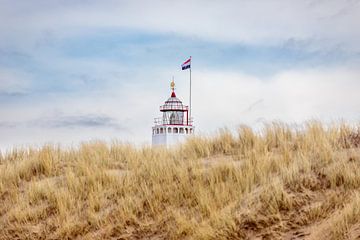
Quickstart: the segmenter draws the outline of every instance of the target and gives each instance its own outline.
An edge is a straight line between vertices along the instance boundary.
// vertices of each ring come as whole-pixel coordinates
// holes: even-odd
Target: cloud
[[[31,78],[29,74],[13,69],[8,69],[0,68],[0,96],[20,96],[26,94],[30,86],[31,82]]]
[[[264,102],[264,99],[260,99],[256,101],[249,105],[243,112],[243,113],[250,112],[256,107]]]
[[[44,128],[110,128],[119,131],[126,131],[126,128],[120,124],[117,120],[111,117],[105,115],[90,114],[86,115],[64,116],[59,116],[51,118],[42,118],[32,121],[27,124],[30,126],[34,126]]]
[[[254,127],[261,126],[264,121],[280,120],[289,123],[300,123],[313,118],[328,122],[342,120],[353,122],[360,122],[360,100],[357,93],[360,88],[360,69],[347,67],[325,68],[319,68],[282,71],[273,76],[254,76],[239,71],[235,72],[208,69],[193,71],[193,114],[197,133],[210,133],[221,127],[234,128],[240,124],[247,124]],[[164,72],[150,79],[165,79],[157,83],[147,82],[146,87],[141,83],[135,83],[129,82],[121,87],[79,95],[77,92],[64,94],[51,94],[37,99],[25,97],[24,101],[17,104],[3,105],[0,101],[1,133],[0,142],[0,146],[10,146],[23,143],[66,142],[76,143],[94,138],[103,140],[118,139],[138,143],[150,143],[153,118],[161,116],[158,108],[169,96],[170,92],[166,78],[172,72]],[[179,76],[176,80],[177,87],[176,91],[177,95],[184,103],[188,105],[188,74]],[[10,123],[15,123],[15,127],[4,126]]]
[[[16,127],[37,128],[51,129],[66,128],[70,129],[85,128],[107,128],[112,129],[118,131],[128,131],[126,127],[119,123],[116,119],[109,116],[97,114],[88,114],[84,115],[62,116],[42,117],[35,119],[24,121],[0,121],[0,128],[12,128]]]
[[[0,49],[0,62],[7,63],[11,59],[15,59],[21,62],[28,60],[32,57],[27,54],[15,50],[7,49]]]
[[[346,49],[359,51],[358,43],[360,39],[360,5],[359,1],[338,0],[324,1],[305,0],[301,1],[273,0],[265,1],[213,1],[201,0],[197,1],[185,0],[176,2],[160,0],[146,1],[137,0],[129,1],[57,1],[45,2],[41,0],[28,2],[24,1],[15,3],[9,0],[4,0],[0,11],[0,15],[5,20],[0,22],[0,30],[7,33],[5,39],[9,36],[15,36],[17,41],[21,41],[19,34],[29,34],[28,40],[37,39],[45,32],[51,32],[51,37],[56,36],[61,37],[88,33],[101,29],[136,29],[140,31],[175,34],[183,36],[208,40],[263,45],[278,45],[290,39],[305,40],[311,39],[313,47],[321,48],[325,46],[341,46]],[[48,40],[50,34],[45,34]]]
[[[343,120],[355,123],[360,121],[360,99],[357,94],[360,87],[360,72],[358,68],[313,68],[297,70],[285,70],[273,76],[258,77],[236,72],[227,72],[207,71],[195,73],[193,84],[193,101],[195,122],[201,131],[210,131],[218,127],[227,126],[234,127],[241,123],[248,124],[252,126],[258,125],[258,119],[269,121],[279,120],[289,123],[299,123],[313,118],[327,122]],[[243,109],[251,109],[251,111],[244,111]]]
[[[188,72],[179,72],[179,65],[189,54],[193,55],[193,110],[197,132],[211,131],[224,126],[232,127],[242,123],[257,125],[264,121],[276,120],[301,122],[310,118],[318,118],[324,121],[341,118],[351,121],[359,120],[360,101],[358,97],[360,52],[360,1],[343,0],[317,1],[308,0],[300,1],[275,0],[263,1],[195,1],[187,0],[174,2],[161,0],[145,1],[138,0],[128,1],[68,1],[20,1],[0,0],[1,5],[0,12],[0,146],[31,142],[42,143],[47,141],[76,142],[96,138],[105,139],[118,138],[136,142],[150,142],[152,119],[159,116],[158,106],[168,97],[169,91],[168,85],[170,77],[175,74],[178,95],[187,105],[188,101]]]
[[[11,122],[4,121],[0,122],[0,128],[12,128],[16,127],[17,124],[15,122]]]
[[[102,114],[85,114],[71,115],[55,114],[51,117],[45,115],[40,117],[27,119],[25,118],[30,118],[25,114],[21,117],[26,119],[21,120],[13,119],[0,121],[0,151],[10,149],[14,147],[29,146],[33,147],[40,146],[47,143],[52,144],[60,144],[63,146],[70,146],[77,145],[81,142],[94,140],[109,141],[109,142],[115,139],[125,141],[130,141],[130,138],[123,136],[131,136],[132,132],[125,123],[120,122],[118,119]],[[19,110],[31,107],[30,110],[35,110],[35,107],[25,106],[23,105]],[[43,106],[37,106],[41,108]],[[9,118],[10,116],[5,116]]]

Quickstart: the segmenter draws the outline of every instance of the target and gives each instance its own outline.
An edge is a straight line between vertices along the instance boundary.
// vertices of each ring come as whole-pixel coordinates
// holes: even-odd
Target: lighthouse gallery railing
[[[175,119],[169,120],[171,119],[165,119],[161,117],[159,118],[155,118],[154,120],[154,124],[157,125],[177,125],[192,126],[193,122],[193,118],[190,118],[187,122],[187,119]]]

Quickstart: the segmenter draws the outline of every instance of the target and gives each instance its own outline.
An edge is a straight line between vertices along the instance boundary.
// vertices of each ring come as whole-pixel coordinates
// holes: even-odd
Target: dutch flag
[[[184,70],[190,68],[191,68],[191,57],[187,60],[181,65],[183,71]]]

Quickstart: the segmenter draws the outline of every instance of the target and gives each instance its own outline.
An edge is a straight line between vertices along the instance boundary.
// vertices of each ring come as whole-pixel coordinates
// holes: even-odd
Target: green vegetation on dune
[[[52,146],[45,146],[40,149],[18,149],[0,156],[0,239],[200,239],[291,239],[297,237],[308,239],[354,239],[360,236],[360,128],[340,124],[325,128],[320,122],[310,122],[300,130],[279,123],[269,124],[259,134],[247,127],[240,127],[236,136],[225,130],[212,137],[196,137],[181,146],[171,149],[143,147],[139,148],[123,144],[105,144],[100,142],[84,144],[75,149],[62,149]]]

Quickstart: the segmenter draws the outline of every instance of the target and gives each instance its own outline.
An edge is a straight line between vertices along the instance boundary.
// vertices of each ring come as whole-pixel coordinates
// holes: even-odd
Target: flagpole
[[[191,122],[191,111],[192,107],[191,100],[192,91],[191,90],[192,90],[192,86],[191,85],[192,85],[191,76],[191,67],[192,69],[191,64],[192,66],[191,59],[191,55],[190,57],[190,103],[189,101],[190,112],[189,110],[190,115],[189,113],[190,117],[189,118]]]

